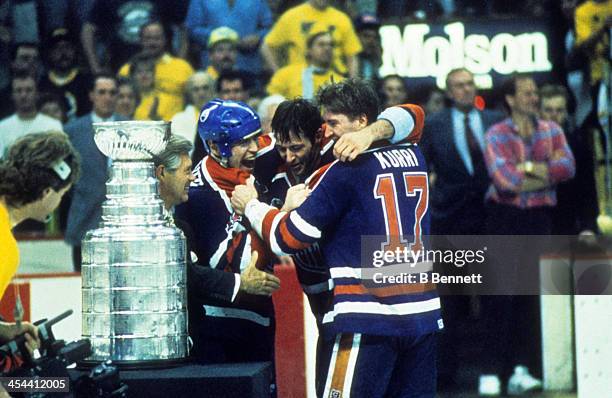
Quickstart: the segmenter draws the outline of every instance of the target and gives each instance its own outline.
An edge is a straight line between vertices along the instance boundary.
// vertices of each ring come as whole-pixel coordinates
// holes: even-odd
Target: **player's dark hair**
[[[271,123],[271,127],[276,137],[281,143],[290,141],[290,132],[303,135],[312,143],[314,143],[318,132],[323,124],[323,120],[317,107],[308,100],[301,98],[296,98],[292,100],[283,101],[278,107],[275,112]]]
[[[353,121],[364,114],[367,118],[368,124],[374,122],[379,112],[380,106],[379,98],[371,84],[362,80],[352,79],[348,79],[339,83],[335,83],[324,86],[320,89],[317,95],[317,101],[319,106],[332,113],[343,114]]]

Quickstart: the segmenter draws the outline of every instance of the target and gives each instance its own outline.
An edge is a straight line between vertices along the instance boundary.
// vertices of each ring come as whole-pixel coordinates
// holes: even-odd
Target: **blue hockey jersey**
[[[323,332],[328,336],[342,332],[400,336],[425,334],[441,328],[440,303],[434,284],[428,283],[383,283],[377,286],[374,274],[391,268],[377,267],[372,260],[375,254],[369,252],[363,242],[368,237],[379,237],[381,253],[404,247],[417,251],[422,248],[422,236],[429,233],[427,167],[418,146],[407,144],[384,147],[368,151],[350,163],[334,162],[320,169],[314,177],[317,181],[308,199],[296,210],[286,213],[256,201],[251,201],[246,208],[246,214],[253,226],[277,255],[294,254],[318,240],[325,263],[328,267],[334,283],[333,305],[323,317]],[[430,272],[432,264],[421,260],[410,264],[395,261],[388,265],[395,270],[405,270],[406,274]]]
[[[254,177],[237,169],[228,169],[221,166],[208,155],[194,169],[195,181],[190,185],[189,200],[176,208],[176,217],[190,225],[194,236],[193,249],[200,264],[228,272],[238,274],[246,268],[251,258],[251,253],[254,249],[259,255],[256,266],[261,269],[270,269],[274,257],[244,219],[236,215],[231,207],[230,200],[234,186],[245,182]],[[272,325],[273,309],[271,299],[267,297],[250,295],[239,292],[234,302],[210,299],[204,301],[202,315],[245,321],[266,327]],[[221,331],[208,331],[212,333],[224,333]]]

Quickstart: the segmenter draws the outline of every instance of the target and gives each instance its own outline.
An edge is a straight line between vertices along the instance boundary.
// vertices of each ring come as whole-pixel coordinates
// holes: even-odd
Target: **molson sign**
[[[380,75],[396,74],[410,78],[435,78],[438,86],[444,87],[446,74],[454,68],[464,67],[474,73],[480,88],[490,88],[494,81],[516,72],[534,73],[551,71],[552,67],[549,51],[549,41],[546,34],[547,28],[544,23],[531,20],[519,21],[500,20],[494,21],[455,22],[444,25],[412,24],[405,25],[402,32],[398,25],[385,25],[380,28],[380,32],[383,51],[383,63],[380,70]],[[466,27],[471,33],[466,35]]]

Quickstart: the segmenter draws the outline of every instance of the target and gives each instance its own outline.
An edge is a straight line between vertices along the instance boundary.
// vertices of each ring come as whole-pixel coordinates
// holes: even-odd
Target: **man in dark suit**
[[[460,235],[483,234],[485,215],[484,196],[490,182],[483,157],[485,131],[493,124],[504,117],[501,113],[487,110],[479,111],[474,106],[476,88],[472,73],[462,68],[450,71],[446,79],[447,95],[453,105],[426,118],[423,137],[421,145],[431,172],[435,173],[435,180],[432,185],[430,201],[432,212],[431,226],[432,234]]]
[[[72,201],[68,213],[65,241],[73,247],[73,263],[75,271],[80,271],[81,265],[81,242],[86,232],[97,227],[101,218],[102,210],[101,206],[105,198],[106,191],[105,186],[108,176],[109,159],[99,150],[94,141],[94,132],[91,124],[97,122],[121,120],[118,115],[114,114],[118,91],[116,78],[111,75],[100,74],[94,77],[89,94],[93,107],[93,111],[65,125],[65,130],[75,148],[82,158],[81,176],[74,186],[72,196]]]
[[[431,229],[432,235],[436,235],[435,244],[439,250],[452,249],[458,242],[451,242],[439,235],[477,235],[484,234],[486,215],[484,198],[490,182],[484,160],[485,132],[492,125],[503,118],[502,113],[485,110],[481,111],[475,108],[476,87],[472,73],[462,68],[450,71],[446,78],[447,96],[452,105],[426,118],[421,146],[431,173],[435,175],[430,191]],[[464,286],[459,286],[455,289],[441,296],[444,321],[446,328],[440,339],[439,354],[439,379],[442,387],[453,387],[457,367],[461,365],[457,348],[467,345],[461,331],[470,314],[475,315],[479,301],[473,298],[473,292],[463,290]],[[469,267],[458,268],[443,264],[436,264],[437,271],[445,274],[470,273]],[[466,249],[470,247],[456,247]]]

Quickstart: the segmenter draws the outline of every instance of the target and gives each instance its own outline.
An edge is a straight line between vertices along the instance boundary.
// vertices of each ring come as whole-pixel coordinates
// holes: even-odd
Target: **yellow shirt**
[[[306,41],[309,30],[316,22],[318,26],[327,25],[332,34],[335,45],[334,52],[334,68],[341,73],[346,73],[345,57],[357,55],[363,49],[355,32],[350,18],[344,13],[334,8],[329,6],[322,10],[316,9],[306,2],[291,9],[283,13],[263,41],[270,47],[275,48],[287,47],[288,55],[287,65],[305,63]]]
[[[217,80],[219,76],[219,72],[211,65],[209,65],[206,69],[206,73],[208,73],[213,79]]]
[[[153,91],[153,92],[141,96],[141,101],[135,110],[134,117],[135,120],[157,120],[160,118],[166,121],[170,121],[174,115],[181,111],[182,111],[182,102],[178,103],[174,97],[162,92]],[[157,109],[157,117],[151,118],[151,110],[155,97],[159,101]]]
[[[180,58],[174,57],[169,54],[164,54],[157,62],[155,68],[155,87],[157,91],[173,97],[175,101],[179,103],[179,110],[183,109],[183,95],[185,83],[194,72],[194,70],[188,62]],[[118,74],[123,77],[129,76],[130,64],[128,63],[121,67]]]
[[[601,3],[597,3],[593,1],[588,1],[576,8],[575,15],[576,43],[578,45],[585,41],[594,32],[602,28],[607,17],[612,16],[612,0]],[[590,55],[590,66],[591,84],[593,85],[600,81],[604,76],[604,71],[608,64],[607,58],[609,53],[610,38],[608,32],[601,37],[601,39],[596,43],[594,51]]]
[[[19,253],[17,243],[12,233],[8,212],[4,205],[0,204],[0,298],[2,297],[11,280],[17,271],[19,260]]]
[[[267,87],[268,94],[280,94],[289,100],[299,96],[309,99],[313,99],[319,88],[325,84],[332,81],[337,82],[344,80],[344,76],[329,70],[321,74],[312,73],[312,74],[304,73],[308,65],[289,65],[278,70],[272,77]],[[312,77],[312,89],[310,93],[304,91],[304,79],[310,76]]]

